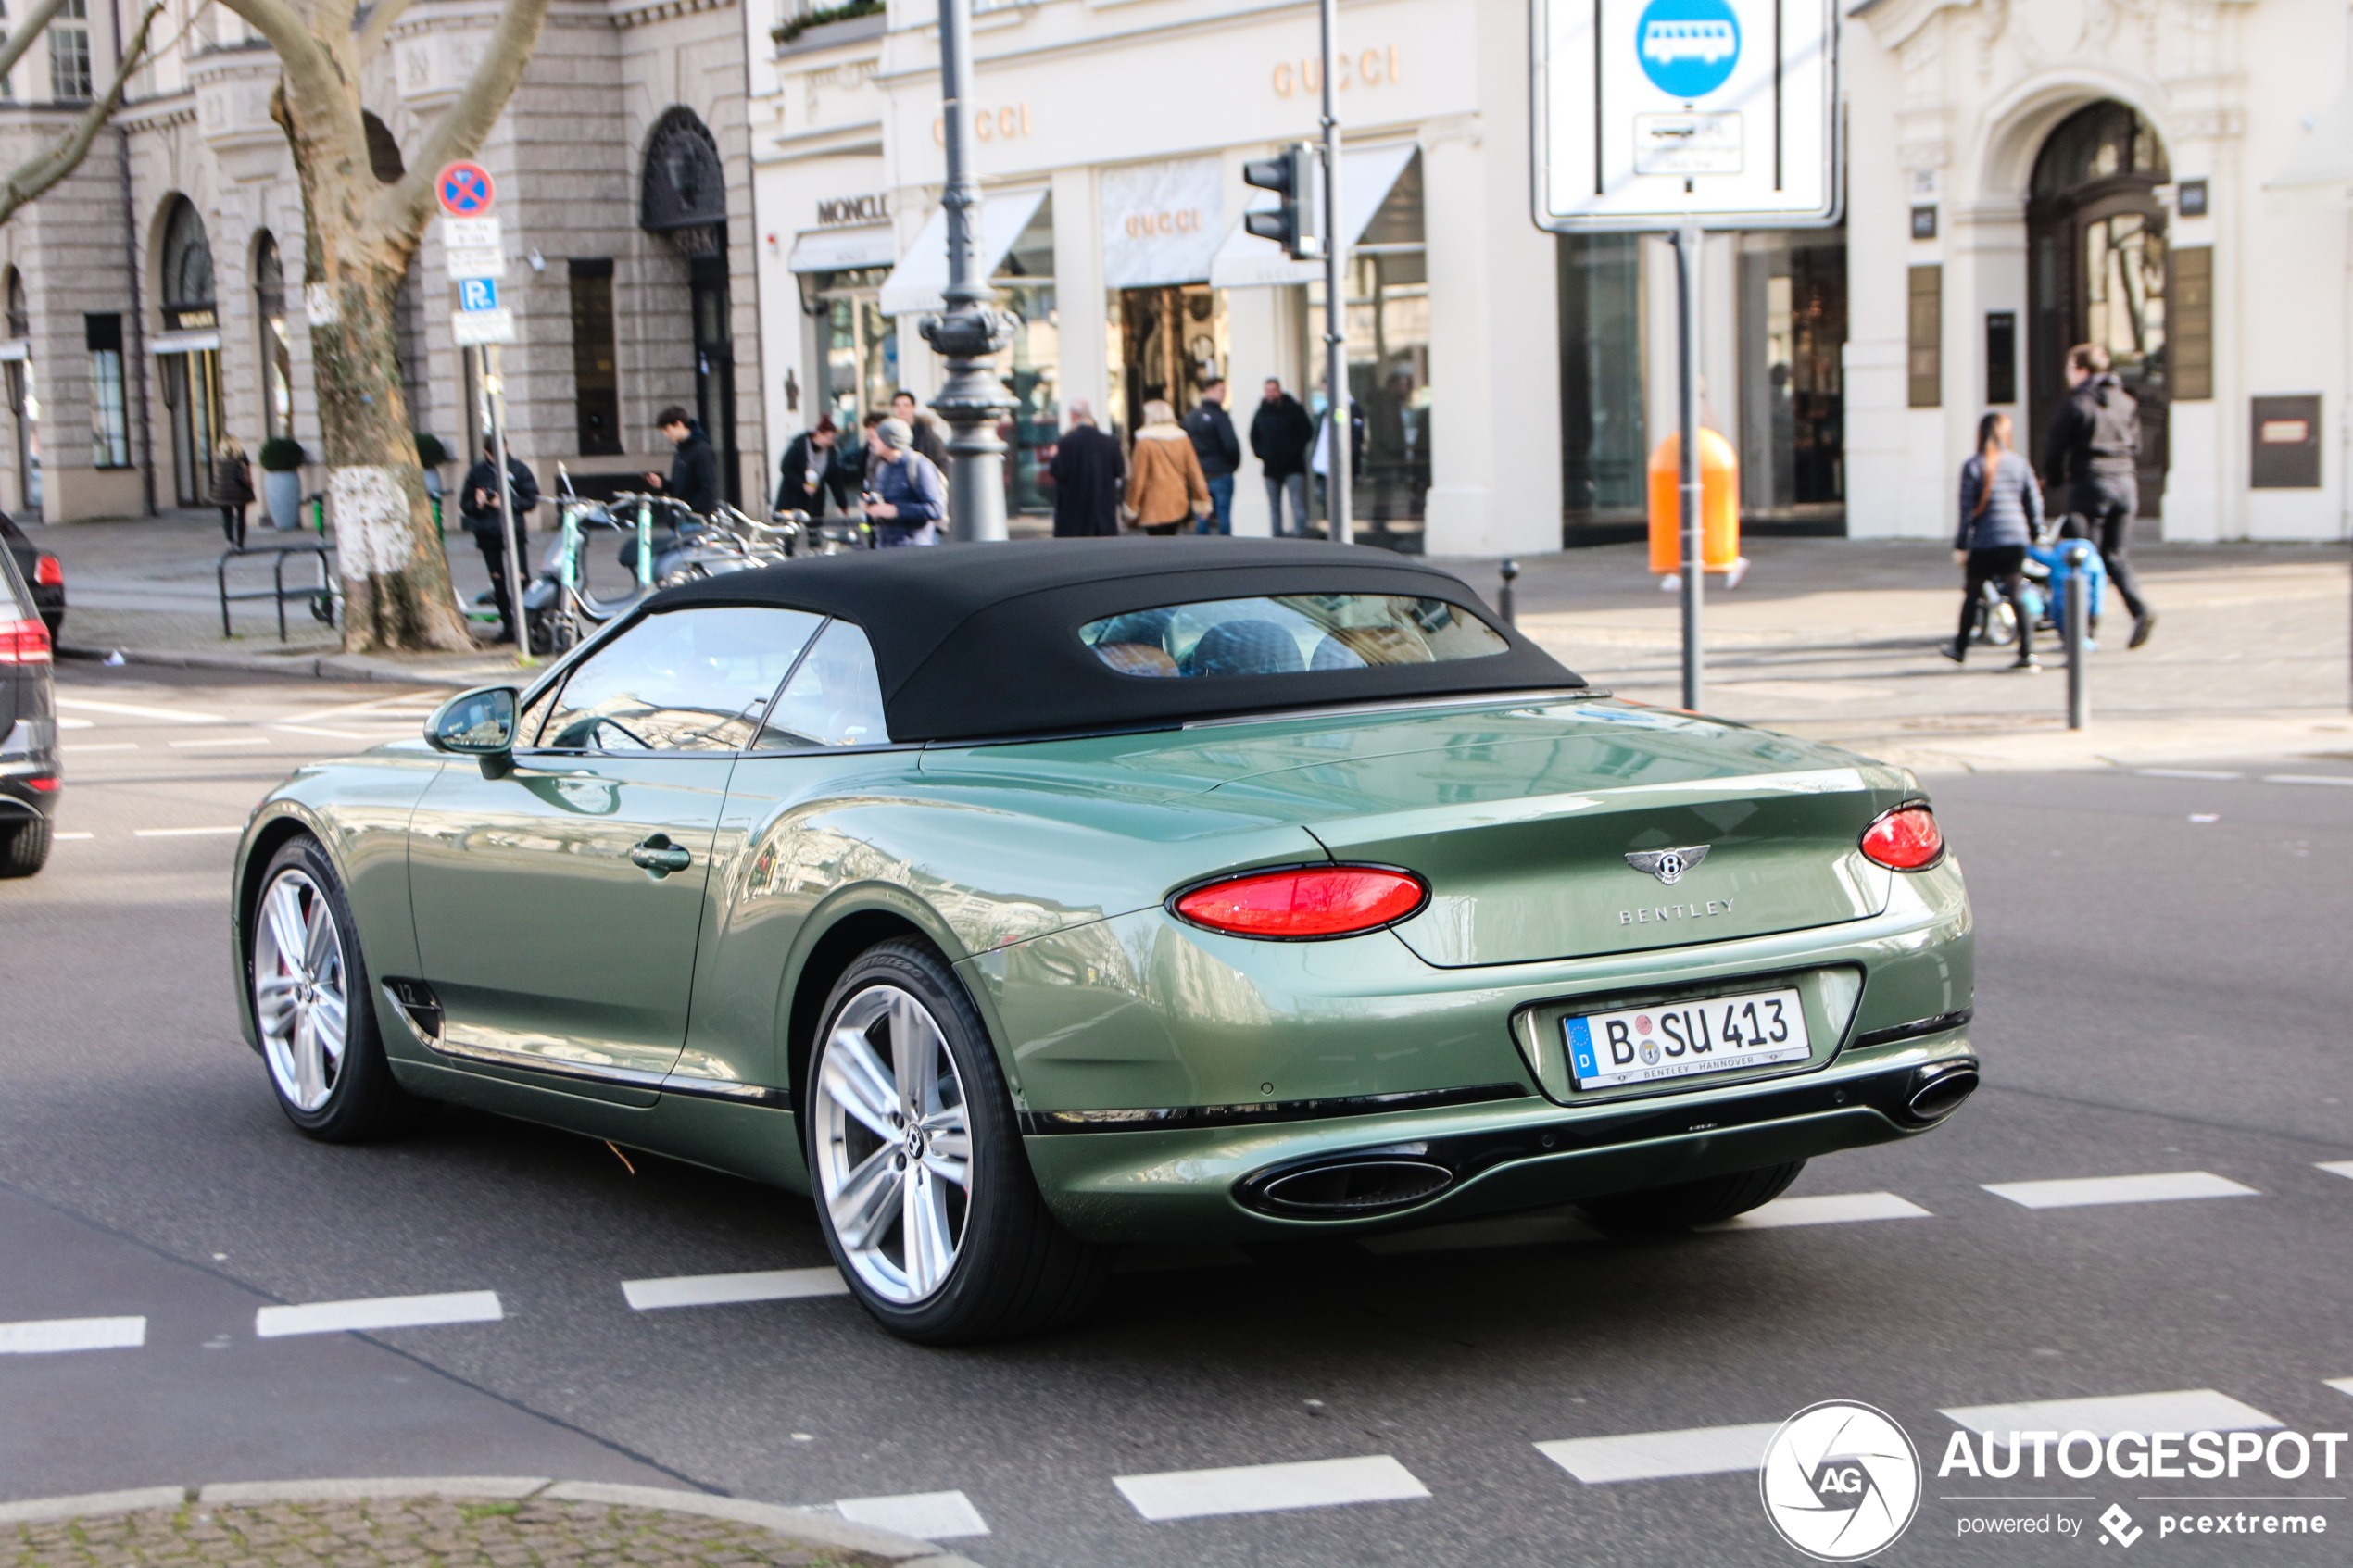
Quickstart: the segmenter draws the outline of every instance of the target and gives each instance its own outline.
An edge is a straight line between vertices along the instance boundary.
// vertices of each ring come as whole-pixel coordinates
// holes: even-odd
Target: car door
[[[705,923],[712,845],[731,771],[787,671],[824,618],[775,608],[700,606],[647,615],[599,646],[522,714],[511,771],[453,763],[429,786],[411,822],[410,885],[422,972],[442,1008],[439,1049],[464,1060],[564,1079],[566,1089],[645,1104],[683,1047],[698,944]]]

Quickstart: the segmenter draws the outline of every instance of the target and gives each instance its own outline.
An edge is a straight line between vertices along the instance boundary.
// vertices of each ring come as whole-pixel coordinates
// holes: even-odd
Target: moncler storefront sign
[[[1222,165],[1217,158],[1188,158],[1104,170],[1101,182],[1105,282],[1111,288],[1161,286],[1207,281],[1212,261],[1224,237]]]

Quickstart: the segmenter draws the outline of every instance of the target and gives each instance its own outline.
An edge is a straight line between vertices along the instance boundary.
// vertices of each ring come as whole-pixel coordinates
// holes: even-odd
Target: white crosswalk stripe
[[[1710,1231],[1734,1231],[1931,1217],[1931,1211],[1894,1193],[1877,1192],[1780,1198],[1720,1223],[1699,1227]]]
[[[829,1266],[821,1268],[662,1278],[623,1282],[622,1288],[629,1306],[640,1311],[849,1295],[849,1287],[837,1270]]]
[[[1985,1185],[1983,1189],[2021,1206],[2034,1209],[2171,1201],[2260,1195],[2256,1189],[2208,1172],[2191,1172]]]
[[[1223,1515],[1429,1498],[1428,1489],[1392,1456],[1378,1456],[1167,1473],[1115,1478],[1114,1486],[1144,1519],[1155,1522]]]
[[[500,1321],[504,1316],[498,1296],[490,1290],[360,1299],[261,1308],[256,1314],[256,1334],[262,1338],[334,1332],[363,1332],[405,1327]]]
[[[2353,1178],[2353,1161],[2326,1161],[2316,1163],[2318,1169],[2349,1178]]]
[[[2225,1431],[2279,1427],[2282,1423],[2243,1402],[2211,1389],[2192,1389],[2134,1395],[2062,1399],[1948,1409],[1941,1412],[1961,1426],[1979,1433],[2088,1432],[2104,1439],[2118,1433]]]
[[[1642,1433],[1536,1443],[1537,1449],[1581,1482],[1593,1485],[1757,1470],[1761,1465],[1766,1446],[1781,1423],[1760,1424]]]
[[[142,1347],[145,1341],[147,1319],[144,1316],[56,1319],[0,1323],[0,1354],[34,1354]]]
[[[989,1526],[963,1491],[953,1491],[843,1499],[834,1505],[843,1519],[925,1540],[938,1540],[990,1535]]]
[[[2269,784],[2297,785],[2314,785],[2353,787],[2353,775],[2322,775],[2280,774],[2264,776],[2262,782]]]

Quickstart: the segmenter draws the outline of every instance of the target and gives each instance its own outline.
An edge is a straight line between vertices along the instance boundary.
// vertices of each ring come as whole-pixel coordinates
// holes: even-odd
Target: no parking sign
[[[436,180],[437,199],[444,213],[452,218],[464,219],[477,218],[488,214],[495,203],[495,184],[489,172],[473,161],[460,160],[446,165]]]

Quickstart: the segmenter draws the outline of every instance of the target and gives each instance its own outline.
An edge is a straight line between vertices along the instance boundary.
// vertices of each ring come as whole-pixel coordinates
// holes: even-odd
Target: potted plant
[[[299,530],[302,490],[299,470],[308,456],[299,442],[288,436],[274,436],[262,443],[258,458],[263,472],[263,498],[273,528],[289,531]]]

